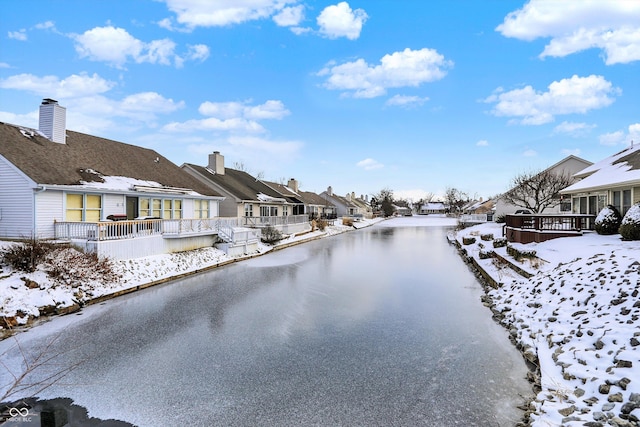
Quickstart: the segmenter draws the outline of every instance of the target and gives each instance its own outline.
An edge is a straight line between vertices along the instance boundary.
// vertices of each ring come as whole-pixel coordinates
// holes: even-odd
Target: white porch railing
[[[306,213],[302,215],[276,216],[243,217],[242,216],[243,226],[252,227],[279,226],[293,224],[301,224],[309,221],[309,217]]]
[[[104,241],[136,238],[145,236],[160,235],[167,237],[193,236],[203,234],[219,234],[223,237],[231,237],[233,242],[233,229],[238,226],[238,218],[209,218],[205,219],[157,219],[91,222],[55,222],[54,226],[56,239],[81,239],[93,241]],[[225,231],[220,234],[220,230]]]
[[[459,221],[463,223],[484,223],[488,221],[488,217],[487,214],[464,214],[459,217]]]

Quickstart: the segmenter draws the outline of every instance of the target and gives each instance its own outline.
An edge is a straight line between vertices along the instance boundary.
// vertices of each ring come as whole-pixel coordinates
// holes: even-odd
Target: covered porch
[[[579,236],[582,235],[584,230],[593,230],[596,215],[580,214],[517,214],[513,215],[506,215],[505,225],[503,227],[503,235],[510,242],[514,242],[526,244],[534,242],[538,243],[552,239],[563,237]]]

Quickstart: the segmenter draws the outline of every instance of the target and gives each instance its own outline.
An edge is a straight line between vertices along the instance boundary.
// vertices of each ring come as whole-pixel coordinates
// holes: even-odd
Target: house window
[[[245,217],[253,217],[253,205],[249,203],[245,203],[244,208],[245,213]]]
[[[209,201],[207,200],[194,200],[195,209],[194,212],[195,218],[209,218],[209,214],[210,210]]]
[[[278,210],[277,206],[260,206],[260,216],[277,216],[278,214]]]
[[[172,218],[172,200],[168,199],[164,199],[162,202],[163,206],[162,218]]]
[[[284,205],[286,206],[283,206],[283,216],[288,216],[288,206]]]
[[[183,217],[182,212],[182,200],[180,199],[176,199],[174,200],[173,201],[173,218],[176,219],[180,219]]]
[[[138,203],[138,217],[151,217],[167,219],[177,219],[182,218],[182,200],[178,199],[173,199],[139,198]]]
[[[151,204],[152,208],[151,209],[151,216],[158,218],[162,218],[161,205],[162,207],[162,200],[160,199],[152,199]]]
[[[66,194],[66,221],[75,221],[98,222],[101,220],[102,214],[102,198],[100,195],[80,194]]]
[[[622,193],[622,211],[619,212],[624,216],[626,213],[630,208],[632,203],[631,202],[631,190],[624,190]]]

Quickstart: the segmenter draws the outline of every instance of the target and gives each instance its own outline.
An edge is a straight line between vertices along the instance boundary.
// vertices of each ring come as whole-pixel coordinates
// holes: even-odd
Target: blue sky
[[[354,0],[347,2],[288,0],[4,0],[0,26],[0,121],[37,128],[38,108],[42,98],[53,98],[66,108],[68,129],[154,149],[179,165],[185,162],[205,165],[209,152],[220,151],[229,167],[240,166],[273,182],[297,178],[303,190],[321,192],[331,185],[337,193],[373,194],[386,187],[398,195],[416,199],[426,193],[439,194],[451,186],[476,197],[489,197],[505,191],[516,174],[544,169],[571,154],[595,162],[640,139],[640,2],[633,0],[530,1],[488,0],[482,1]]]

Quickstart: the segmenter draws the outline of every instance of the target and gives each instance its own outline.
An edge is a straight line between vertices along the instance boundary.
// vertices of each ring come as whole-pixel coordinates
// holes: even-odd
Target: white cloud
[[[421,106],[430,99],[427,97],[409,96],[401,95],[396,95],[386,101],[385,105],[392,106],[398,106],[408,108]]]
[[[551,38],[540,55],[541,59],[548,56],[562,57],[588,49],[595,48],[603,50],[606,64],[627,63],[640,60],[640,28],[637,24],[640,20],[640,2],[629,0],[593,0],[565,1],[531,0],[521,9],[509,13],[496,29],[505,36],[530,41],[540,38]]]
[[[476,146],[482,147],[489,146],[489,142],[486,140],[479,140],[476,144]]]
[[[169,39],[153,40],[149,42],[144,42],[134,37],[124,29],[111,26],[96,27],[81,34],[71,36],[75,42],[75,48],[80,57],[96,61],[106,62],[118,68],[123,68],[125,64],[131,60],[137,63],[142,63],[146,62],[156,64],[182,66],[184,59],[176,53],[176,43]],[[207,58],[209,53],[208,47],[202,45],[188,46],[187,59],[201,61]]]
[[[50,97],[56,99],[84,97],[106,92],[113,88],[116,84],[106,80],[96,74],[88,75],[83,73],[78,75],[72,75],[62,80],[55,76],[48,76],[40,77],[29,74],[22,74],[11,76],[5,79],[0,80],[0,87],[4,89],[11,89],[27,91],[45,97]]]
[[[36,24],[35,27],[36,29],[41,30],[55,30],[55,25],[53,21],[44,21],[46,22]]]
[[[367,158],[356,163],[356,166],[360,167],[366,170],[372,170],[379,169],[384,167],[384,165],[375,160],[371,158]]]
[[[249,101],[243,102],[205,102],[200,105],[199,112],[208,118],[190,120],[183,122],[174,122],[166,125],[163,130],[174,132],[211,131],[218,132],[230,132],[238,134],[248,134],[265,133],[265,128],[257,121],[271,119],[281,119],[291,114],[280,100],[269,100],[259,105],[249,105]]]
[[[635,144],[640,143],[640,123],[635,123],[628,126],[628,129],[626,133],[622,130],[604,134],[599,137],[600,144],[610,146],[621,144],[629,144],[633,143]]]
[[[298,141],[276,141],[260,137],[243,135],[244,136],[232,135],[226,138],[219,139],[212,141],[208,138],[207,143],[193,144],[188,147],[189,151],[203,157],[214,151],[220,151],[225,157],[225,159],[232,168],[233,163],[230,159],[235,159],[245,165],[254,174],[264,171],[257,168],[265,168],[264,158],[269,158],[269,169],[276,168],[281,165],[286,165],[291,163],[297,159],[304,144]]]
[[[523,156],[526,157],[533,157],[537,156],[537,152],[536,151],[532,149],[528,149],[523,152]]]
[[[237,117],[242,117],[255,120],[274,119],[282,119],[291,113],[286,109],[282,101],[276,100],[269,100],[262,104],[254,106],[248,105],[249,101],[243,102],[227,102],[221,103],[209,102],[205,102],[200,106],[199,111],[203,115],[225,119]]]
[[[4,62],[0,62],[0,68],[11,68],[9,64]]]
[[[75,49],[81,57],[86,57],[91,60],[108,62],[118,67],[122,66],[127,62],[130,57],[135,59],[141,56],[144,49],[144,43],[130,35],[125,29],[110,26],[106,27],[97,27],[87,31],[81,35],[76,35],[74,39],[76,43]]]
[[[210,50],[208,46],[201,44],[196,45],[192,45],[188,46],[187,59],[192,60],[203,62],[208,58],[210,54]]]
[[[255,20],[265,19],[275,15],[279,15],[286,6],[296,4],[299,0],[218,0],[214,1],[208,0],[164,0],[169,10],[176,14],[176,19],[179,23],[192,29],[198,27],[211,27],[232,25]]]
[[[620,90],[616,88],[601,76],[592,75],[587,77],[580,77],[574,74],[571,78],[553,82],[548,86],[548,92],[537,92],[530,86],[505,92],[499,89],[492,95],[485,99],[485,102],[496,104],[491,113],[501,117],[514,117],[521,118],[516,122],[529,125],[538,125],[552,122],[555,115],[576,114],[584,114],[591,110],[605,107],[615,102],[612,96],[620,94]]]
[[[195,119],[182,122],[172,122],[164,126],[163,130],[170,132],[183,132],[207,131],[230,132],[253,133],[261,133],[266,130],[257,122],[240,118],[220,119],[213,117],[203,119]]]
[[[564,121],[555,127],[553,131],[555,133],[565,134],[569,135],[573,137],[577,137],[582,136],[588,133],[597,126],[593,124],[571,122]]]
[[[345,37],[351,40],[359,38],[363,25],[368,17],[365,11],[361,9],[352,10],[347,2],[341,2],[336,5],[329,6],[324,9],[317,18],[317,23],[320,28],[318,32],[327,37],[333,39],[341,37]]]
[[[296,27],[303,21],[304,17],[304,5],[298,5],[293,7],[286,7],[282,9],[276,14],[273,16],[273,20],[278,26],[287,27]]]
[[[324,88],[351,91],[354,97],[371,98],[384,95],[388,88],[409,87],[416,87],[423,83],[442,79],[446,74],[446,69],[452,67],[453,63],[434,50],[425,48],[418,50],[407,49],[403,51],[385,55],[381,60],[379,65],[372,66],[366,63],[363,59],[359,59],[338,65],[330,64],[318,73],[319,76],[329,76],[324,84]]]
[[[26,29],[21,29],[17,31],[9,31],[7,35],[8,35],[8,38],[20,41],[26,41],[27,39]]]

